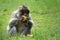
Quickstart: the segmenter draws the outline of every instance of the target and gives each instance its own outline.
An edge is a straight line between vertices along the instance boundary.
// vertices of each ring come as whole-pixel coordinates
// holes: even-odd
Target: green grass
[[[0,40],[60,40],[60,0],[0,0]],[[10,14],[15,10],[21,5],[24,5],[22,4],[29,6],[30,8],[32,17],[34,21],[34,24],[32,28],[32,32],[34,36],[32,37],[22,37],[21,35],[17,35],[13,37],[8,37],[7,30],[6,30],[8,23],[8,22],[10,18]]]

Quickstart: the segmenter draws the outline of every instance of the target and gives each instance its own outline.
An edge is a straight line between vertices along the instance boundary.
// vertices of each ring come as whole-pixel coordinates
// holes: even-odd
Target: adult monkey
[[[24,6],[19,7],[16,11],[12,13],[11,20],[10,18],[9,24],[7,28],[8,34],[11,36],[15,34],[15,33],[19,33],[26,36],[32,36],[31,33],[31,29],[33,24],[33,20],[32,20],[30,15],[30,11],[27,6],[23,5]]]

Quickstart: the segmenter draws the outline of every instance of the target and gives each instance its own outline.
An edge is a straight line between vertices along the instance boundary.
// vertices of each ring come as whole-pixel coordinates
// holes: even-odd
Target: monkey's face
[[[29,15],[29,10],[21,10],[20,13],[21,11],[21,15],[29,16],[27,15]]]
[[[20,15],[22,16],[24,22],[25,21],[28,19],[29,14],[29,10],[27,8],[23,7],[20,11]]]
[[[21,10],[21,15],[23,18],[24,23],[26,21],[27,21],[29,13],[29,10]]]

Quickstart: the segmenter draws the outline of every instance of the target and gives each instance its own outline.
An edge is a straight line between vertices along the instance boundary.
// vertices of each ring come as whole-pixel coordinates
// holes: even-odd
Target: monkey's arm
[[[32,22],[32,25],[34,23],[32,18],[31,15],[32,14],[29,14],[28,21]]]

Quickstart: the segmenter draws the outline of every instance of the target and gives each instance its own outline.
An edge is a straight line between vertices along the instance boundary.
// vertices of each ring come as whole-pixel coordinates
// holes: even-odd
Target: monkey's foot
[[[25,36],[29,37],[33,37],[33,35],[32,34],[28,34]]]

